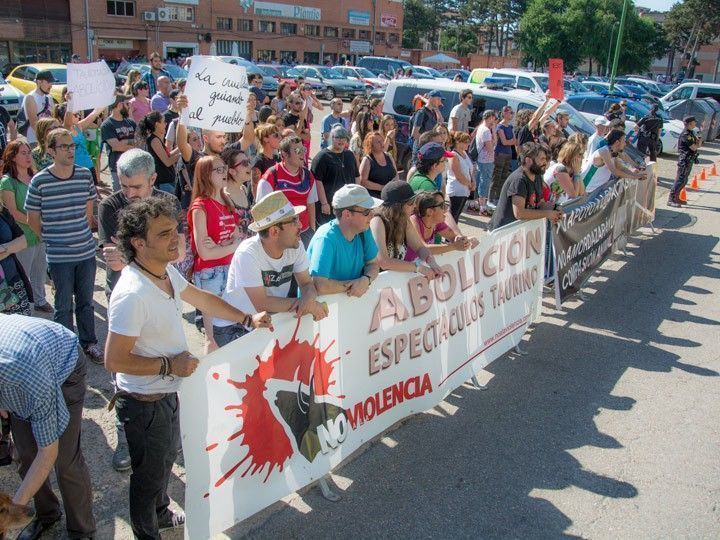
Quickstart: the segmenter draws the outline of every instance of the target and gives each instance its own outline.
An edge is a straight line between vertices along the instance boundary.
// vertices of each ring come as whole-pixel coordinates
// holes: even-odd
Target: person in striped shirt
[[[102,350],[98,345],[94,325],[93,294],[96,270],[95,251],[96,247],[90,227],[93,217],[93,204],[96,198],[96,192],[90,169],[74,165],[75,147],[71,133],[62,127],[51,131],[47,137],[47,152],[54,158],[54,163],[36,174],[30,181],[25,204],[30,227],[45,242],[49,270],[56,288],[54,305],[55,309],[54,321],[74,331],[72,307],[74,303],[80,343],[88,357],[98,365],[104,362]]]

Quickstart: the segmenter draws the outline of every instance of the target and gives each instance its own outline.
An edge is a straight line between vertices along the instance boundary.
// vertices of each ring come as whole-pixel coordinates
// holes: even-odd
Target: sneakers
[[[674,199],[669,199],[667,202],[667,206],[675,208],[681,208],[682,206],[679,201],[678,201]]]
[[[112,459],[112,465],[115,471],[120,472],[128,471],[131,467],[131,461],[127,444],[122,443],[118,443]]]
[[[104,354],[102,350],[97,343],[86,346],[84,349],[83,349],[87,357],[94,363],[98,365],[104,365]]]
[[[181,511],[175,512],[168,511],[166,518],[158,521],[158,528],[159,532],[165,531],[178,528],[183,527],[185,523],[185,512]]]
[[[35,310],[41,312],[50,314],[54,313],[54,309],[53,308],[50,304],[46,302],[45,304],[39,305],[36,304],[34,307]]]

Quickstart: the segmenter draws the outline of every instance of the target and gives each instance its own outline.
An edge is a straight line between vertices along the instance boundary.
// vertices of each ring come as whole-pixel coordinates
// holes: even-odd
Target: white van
[[[515,80],[515,85],[517,89],[530,91],[543,96],[549,87],[549,76],[545,73],[525,71],[525,70],[505,68],[477,68],[472,71],[468,79],[469,82],[481,84],[486,77],[507,77]]]
[[[713,98],[720,103],[720,84],[697,82],[691,82],[681,84],[660,99],[663,104],[668,104],[675,101],[687,99],[704,98]]]

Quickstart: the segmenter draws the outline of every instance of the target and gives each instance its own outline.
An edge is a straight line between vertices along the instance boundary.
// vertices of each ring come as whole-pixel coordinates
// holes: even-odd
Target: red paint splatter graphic
[[[227,441],[239,440],[240,444],[247,447],[248,451],[244,458],[230,468],[215,482],[214,486],[218,487],[235,474],[240,467],[246,465],[241,477],[265,472],[265,483],[274,469],[282,472],[285,462],[295,453],[283,423],[288,425],[296,436],[299,448],[309,461],[308,452],[314,457],[314,453],[307,451],[307,434],[311,427],[309,417],[314,406],[322,408],[320,416],[326,417],[328,407],[323,403],[315,404],[312,396],[330,396],[341,399],[345,396],[330,394],[329,388],[336,382],[334,378],[334,365],[341,357],[326,359],[334,340],[322,351],[318,347],[319,334],[315,335],[312,342],[297,340],[299,321],[289,342],[283,346],[276,340],[271,352],[265,360],[257,356],[258,366],[244,381],[236,381],[228,378],[225,382],[240,390],[245,391],[239,403],[225,406],[224,410],[233,412],[234,416],[242,419],[242,427],[228,436]],[[282,415],[279,419],[264,394],[269,380],[297,382],[299,389],[305,387],[310,393],[306,395],[299,390],[291,396],[277,396],[275,402]],[[205,449],[210,452],[218,443],[212,443]],[[219,381],[220,375],[213,372],[212,378]]]

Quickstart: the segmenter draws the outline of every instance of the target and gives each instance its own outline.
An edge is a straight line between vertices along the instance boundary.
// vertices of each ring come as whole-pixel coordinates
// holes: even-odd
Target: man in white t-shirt
[[[589,137],[583,158],[586,162],[590,155],[601,146],[602,140],[609,131],[610,121],[604,116],[601,115],[596,117],[593,123],[596,131]]]
[[[258,234],[243,241],[237,249],[231,262],[223,298],[226,302],[243,311],[293,312],[297,318],[309,313],[316,321],[325,318],[328,313],[327,306],[316,301],[317,292],[308,271],[309,263],[305,249],[300,240],[300,225],[299,216],[306,208],[302,206],[292,206],[283,192],[275,191],[259,200],[251,209],[254,222],[248,227]],[[232,321],[214,319],[214,336],[219,346],[223,346],[251,331],[247,326]],[[300,297],[296,298],[299,289]]]
[[[218,297],[189,284],[170,263],[178,257],[177,215],[175,206],[169,198],[150,197],[125,207],[120,216],[116,235],[117,246],[128,263],[113,290],[108,308],[109,332],[106,344],[105,368],[116,373],[116,383],[119,390],[111,400],[110,409],[115,405],[119,421],[124,424],[132,468],[129,490],[130,519],[133,532],[137,538],[160,538],[159,531],[183,526],[185,519],[183,512],[170,512],[167,485],[179,443],[179,420],[177,391],[183,378],[192,375],[199,361],[189,352],[182,324],[183,301],[212,316],[240,322],[252,327],[271,327],[271,317],[266,313],[248,314],[231,306]]]
[[[471,89],[467,88],[460,91],[460,100],[458,104],[453,107],[449,116],[449,130],[454,131],[467,133],[469,130],[469,124],[472,118],[472,113],[470,106],[473,100],[473,93]]]

